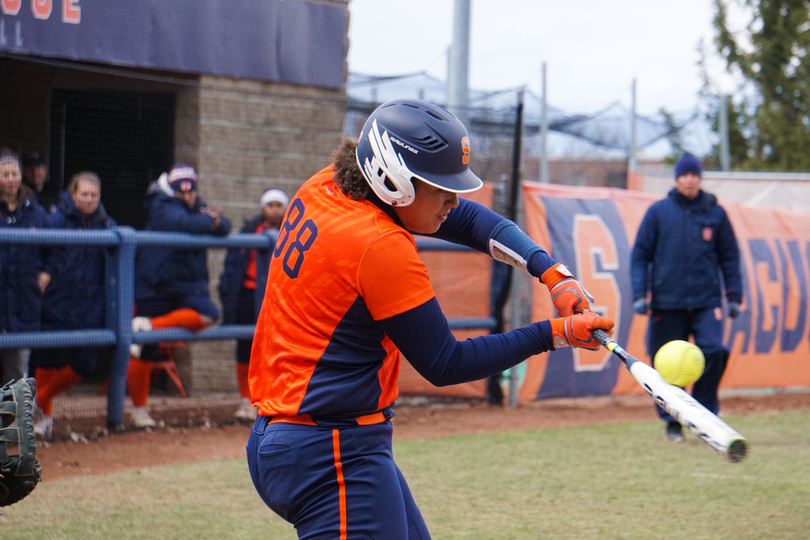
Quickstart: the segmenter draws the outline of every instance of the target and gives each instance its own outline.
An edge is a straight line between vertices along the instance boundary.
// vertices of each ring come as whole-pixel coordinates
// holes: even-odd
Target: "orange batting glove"
[[[555,349],[571,346],[593,350],[598,350],[601,344],[592,337],[592,331],[598,329],[604,330],[610,335],[615,322],[600,316],[593,312],[587,312],[582,314],[577,314],[567,317],[550,319]]]
[[[594,300],[593,296],[578,282],[564,265],[558,263],[544,272],[540,278],[550,291],[552,301],[560,316],[565,317],[578,313],[589,311]]]

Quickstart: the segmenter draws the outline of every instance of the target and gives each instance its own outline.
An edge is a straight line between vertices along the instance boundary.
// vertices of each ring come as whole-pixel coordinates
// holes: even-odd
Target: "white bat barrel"
[[[748,444],[747,440],[683,390],[664,381],[656,370],[627,353],[617,342],[600,329],[593,332],[593,337],[609,350],[621,358],[632,375],[650,396],[677,421],[731,462],[738,462],[746,457]]]
[[[640,361],[636,361],[627,366],[634,377],[650,395],[656,403],[669,413],[672,417],[715,450],[726,457],[730,462],[739,462],[744,458],[747,452],[747,440],[682,389],[666,383],[657,371]]]

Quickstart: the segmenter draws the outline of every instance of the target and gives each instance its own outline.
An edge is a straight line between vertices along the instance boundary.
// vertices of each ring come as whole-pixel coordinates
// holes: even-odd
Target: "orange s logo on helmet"
[[[470,150],[469,141],[468,137],[463,137],[461,141],[462,149],[463,152],[462,157],[462,163],[466,165],[469,163],[470,155]]]

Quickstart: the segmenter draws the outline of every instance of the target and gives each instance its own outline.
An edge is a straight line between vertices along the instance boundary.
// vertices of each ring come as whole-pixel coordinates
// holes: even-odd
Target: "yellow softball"
[[[656,354],[654,360],[654,367],[666,382],[675,386],[684,387],[692,384],[699,379],[703,372],[705,365],[705,360],[702,351],[695,345],[689,342],[681,340],[674,340],[663,345]]]

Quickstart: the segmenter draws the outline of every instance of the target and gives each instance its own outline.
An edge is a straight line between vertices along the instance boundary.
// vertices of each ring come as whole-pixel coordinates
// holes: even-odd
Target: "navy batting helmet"
[[[393,206],[408,206],[414,199],[413,177],[448,192],[467,193],[481,188],[483,183],[469,168],[470,151],[468,133],[463,124],[451,113],[435,105],[415,99],[399,99],[383,103],[368,118],[361,133],[356,152],[358,165],[375,194],[384,202]]]

